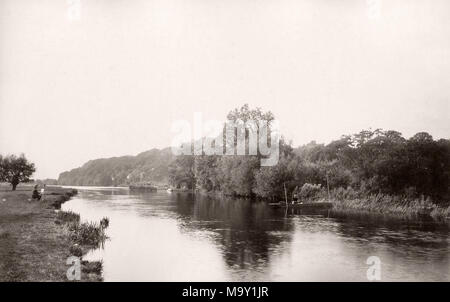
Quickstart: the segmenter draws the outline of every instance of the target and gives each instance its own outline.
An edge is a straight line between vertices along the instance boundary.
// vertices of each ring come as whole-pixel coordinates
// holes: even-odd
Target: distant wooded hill
[[[152,149],[134,156],[125,156],[92,160],[87,162],[81,167],[64,172],[59,175],[58,184],[63,185],[72,185],[109,186],[114,186],[125,185],[132,182],[147,181],[155,183],[168,183],[168,167],[173,158],[172,152],[170,148],[166,148],[161,150],[157,149]]]

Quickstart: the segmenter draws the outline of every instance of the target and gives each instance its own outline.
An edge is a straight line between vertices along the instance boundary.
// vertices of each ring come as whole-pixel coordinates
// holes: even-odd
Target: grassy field
[[[11,191],[7,186],[0,186],[0,281],[67,281],[66,273],[70,265],[66,264],[67,259],[72,255],[71,250],[74,244],[70,231],[58,220],[56,208],[63,202],[69,199],[71,194],[67,189],[52,187],[47,187],[43,201],[31,200],[32,186],[19,185],[16,191]],[[101,281],[101,272],[81,274],[81,281]],[[87,262],[84,266],[90,266]],[[82,272],[86,269],[83,267]]]

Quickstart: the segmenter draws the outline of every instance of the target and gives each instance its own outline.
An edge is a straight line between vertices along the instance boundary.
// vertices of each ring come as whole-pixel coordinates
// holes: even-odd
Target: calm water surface
[[[104,260],[104,281],[367,281],[367,257],[376,256],[381,260],[381,281],[450,281],[450,226],[427,221],[388,220],[379,218],[357,217],[306,215],[287,213],[282,209],[273,209],[262,203],[254,203],[242,200],[226,200],[163,192],[133,195],[127,189],[115,188],[79,188],[79,195],[63,205],[63,210],[71,210],[80,214],[84,221],[97,221],[106,216],[110,218],[110,225],[106,232],[110,238],[103,247],[88,254],[85,259]]]

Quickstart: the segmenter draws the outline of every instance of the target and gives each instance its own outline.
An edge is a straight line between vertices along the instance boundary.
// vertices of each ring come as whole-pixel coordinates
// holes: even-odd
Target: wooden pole
[[[285,197],[286,206],[288,206],[287,193],[285,183],[283,183],[284,187]]]
[[[328,172],[326,173],[327,183],[328,197],[328,202],[330,199],[330,190],[329,185]]]

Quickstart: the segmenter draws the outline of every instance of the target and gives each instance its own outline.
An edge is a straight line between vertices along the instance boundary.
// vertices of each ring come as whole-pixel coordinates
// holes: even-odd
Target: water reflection
[[[198,197],[194,202],[191,196],[180,195],[176,197],[177,206],[174,210],[182,214],[180,227],[183,232],[196,232],[200,230],[210,230],[218,235],[214,237],[216,243],[221,249],[225,262],[230,269],[245,270],[260,272],[266,267],[269,259],[270,251],[284,242],[289,242],[293,228],[293,224],[282,216],[277,215],[263,203],[253,203],[246,200],[236,200],[216,199],[205,197]]]
[[[125,189],[83,189],[77,198],[63,205],[63,209],[70,209],[80,213],[84,220],[98,220],[104,216],[110,217],[111,222],[108,234],[112,239],[105,244],[105,249],[93,252],[88,257],[104,259],[105,280],[170,281],[280,281],[366,281],[367,258],[373,254],[382,258],[383,280],[436,280],[449,281],[449,226],[427,221],[414,221],[392,220],[369,217],[350,217],[333,213],[329,215],[298,215],[271,208],[263,203],[181,194],[161,192],[132,195]]]

